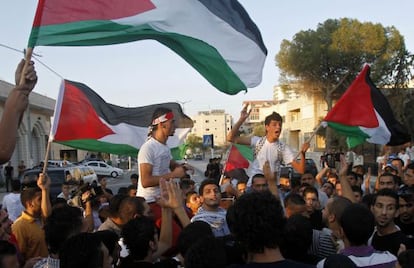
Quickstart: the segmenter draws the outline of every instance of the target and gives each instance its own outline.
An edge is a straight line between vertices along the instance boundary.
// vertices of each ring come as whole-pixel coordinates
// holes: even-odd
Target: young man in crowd
[[[396,257],[389,252],[380,252],[376,250],[371,246],[367,245],[370,236],[374,230],[375,222],[374,217],[367,207],[359,204],[351,204],[345,208],[339,220],[339,223],[341,238],[344,242],[344,249],[340,251],[340,254],[347,256],[355,263],[357,267],[394,267],[397,261]],[[324,267],[325,259],[317,264],[318,268]]]
[[[390,189],[383,189],[378,192],[374,198],[371,210],[375,218],[376,229],[370,242],[373,247],[377,250],[388,251],[397,256],[401,245],[404,244],[407,249],[411,249],[412,246],[406,235],[395,225],[394,220],[398,216],[399,200],[397,193]]]
[[[22,214],[12,225],[12,232],[16,237],[20,251],[25,261],[34,257],[47,257],[48,253],[43,226],[44,222],[51,212],[51,205],[49,195],[50,179],[48,176],[41,173],[37,181],[37,187],[27,188],[21,193],[21,200],[25,209]]]
[[[281,253],[279,248],[282,243],[282,236],[286,220],[283,214],[283,210],[279,200],[268,191],[264,192],[253,192],[242,195],[229,209],[227,213],[227,219],[230,229],[236,240],[244,246],[249,257],[246,264],[231,266],[235,267],[313,267],[300,263],[285,259]]]
[[[200,200],[202,204],[197,213],[197,214],[192,217],[191,222],[198,221],[204,221],[210,224],[214,234],[217,237],[224,237],[230,234],[227,223],[226,218],[226,210],[220,207],[220,203],[221,197],[220,188],[214,179],[205,179],[201,184],[199,188],[199,192]]]

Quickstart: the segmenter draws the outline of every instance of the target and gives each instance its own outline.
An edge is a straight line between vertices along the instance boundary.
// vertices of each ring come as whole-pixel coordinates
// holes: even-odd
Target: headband
[[[154,126],[174,118],[174,116],[173,112],[169,112],[167,113],[162,115],[157,118],[156,118],[153,120],[151,125]]]

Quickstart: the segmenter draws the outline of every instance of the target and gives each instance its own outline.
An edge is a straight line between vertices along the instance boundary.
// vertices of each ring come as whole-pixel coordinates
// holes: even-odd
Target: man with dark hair
[[[363,192],[360,186],[356,185],[352,185],[351,187],[352,191],[353,192],[355,197],[356,203],[362,203]]]
[[[398,184],[398,180],[397,176],[390,173],[385,172],[378,177],[378,190],[384,189],[386,188],[390,189],[396,192],[399,186]]]
[[[121,262],[121,267],[148,267],[171,247],[172,241],[172,217],[173,213],[179,218],[181,223],[184,227],[189,224],[189,220],[184,210],[179,188],[177,184],[161,179],[160,184],[161,197],[158,201],[162,209],[162,217],[161,228],[158,241],[158,234],[154,220],[146,216],[136,217],[123,226],[121,236],[125,245],[129,251],[129,256]]]
[[[306,207],[309,218],[312,225],[313,229],[320,230],[323,228],[322,219],[322,215],[321,206],[319,200],[318,191],[315,187],[311,186],[309,186],[304,189],[303,193],[303,197],[306,203]]]
[[[408,165],[406,170],[404,174],[403,181],[404,184],[409,187],[414,186],[414,162],[413,162]]]
[[[252,136],[238,136],[239,129],[246,119],[249,117],[251,110],[247,111],[247,105],[242,108],[240,118],[233,127],[227,134],[227,141],[251,146],[253,147],[255,159],[250,166],[250,178],[248,184],[250,187],[253,174],[254,175],[260,173],[264,174],[263,168],[267,160],[270,164],[271,172],[276,172],[280,176],[280,165],[283,161],[284,164],[291,164],[293,168],[301,174],[305,172],[305,154],[309,147],[309,143],[304,143],[300,151],[301,156],[301,160],[296,160],[296,155],[289,146],[279,140],[280,135],[282,131],[282,118],[278,113],[274,112],[265,118],[265,128],[266,134],[264,137]]]
[[[109,255],[109,251],[102,241],[101,237],[100,237],[95,233],[80,233],[73,236],[66,240],[61,249],[59,253],[60,259],[60,268],[66,268],[81,267],[90,268],[95,267],[110,268],[112,263],[112,256]]]
[[[394,220],[398,216],[399,200],[397,193],[390,189],[383,189],[378,192],[374,198],[371,210],[375,218],[376,229],[372,237],[371,244],[375,249],[384,251],[388,250],[397,257],[401,244],[404,244],[406,248],[412,248],[412,246],[405,234],[395,225]]]
[[[24,259],[27,260],[33,257],[47,257],[48,253],[43,227],[44,220],[48,217],[51,212],[51,205],[49,196],[50,178],[46,175],[40,173],[37,182],[37,187],[24,189],[21,194],[21,201],[26,210],[22,212],[22,215],[12,224],[12,232],[16,237],[20,251]]]
[[[251,188],[253,191],[260,192],[267,191],[269,190],[268,183],[267,179],[265,178],[264,174],[259,173],[254,175],[253,176],[251,182]]]
[[[110,214],[108,218],[99,226],[98,231],[105,230],[111,230],[115,232],[120,237],[122,225],[126,223],[121,219],[120,214],[120,206],[123,200],[127,198],[129,196],[123,195],[116,195],[114,196],[113,196],[109,203],[109,210]]]
[[[397,225],[407,236],[412,242],[414,239],[414,188],[412,187],[405,186],[398,191],[399,201],[399,217],[394,221]]]
[[[130,176],[131,185],[135,186],[135,188],[137,188],[138,182],[139,177],[138,174],[134,173]]]
[[[193,168],[187,164],[181,165],[173,160],[170,149],[167,144],[168,138],[174,135],[175,129],[174,113],[170,108],[160,107],[155,110],[152,116],[147,141],[141,147],[138,154],[139,171],[139,175],[137,196],[143,196],[149,204],[154,215],[154,220],[158,223],[161,218],[161,207],[155,202],[156,198],[160,197],[160,189],[159,185],[160,179],[164,178],[168,180],[178,178],[183,178],[187,175],[186,171]],[[178,223],[173,221],[173,245],[175,245],[179,232],[182,230]]]
[[[200,200],[202,204],[197,213],[197,214],[192,217],[191,222],[200,221],[204,221],[210,224],[213,232],[216,237],[222,237],[226,236],[230,234],[226,220],[226,210],[220,207],[221,193],[220,188],[215,179],[206,179],[201,182],[199,189]]]
[[[77,207],[73,207],[66,204],[63,204],[53,208],[51,215],[47,219],[44,228],[45,235],[45,239],[48,246],[49,253],[48,257],[43,259],[36,263],[33,267],[36,268],[41,268],[45,267],[52,268],[59,268],[59,252],[62,248],[63,244],[68,238],[81,232],[83,224],[83,218],[82,211]]]
[[[368,240],[374,229],[375,223],[374,216],[370,213],[369,209],[362,205],[358,204],[351,204],[345,208],[339,220],[339,224],[341,229],[342,237],[345,247],[340,253],[347,256],[359,267],[394,267],[397,258],[389,252],[381,252],[377,251],[371,246],[367,246]],[[318,263],[317,267],[324,268],[325,259]]]
[[[280,251],[280,247],[282,243],[282,236],[286,220],[283,214],[283,210],[279,200],[269,192],[261,192],[263,193],[252,192],[243,195],[236,201],[234,205],[230,207],[227,213],[227,219],[230,229],[236,240],[244,246],[249,257],[247,264],[233,267],[313,267],[307,265],[288,260],[283,257]]]
[[[309,217],[308,213],[306,209],[306,203],[302,196],[298,194],[293,193],[289,193],[284,200],[285,214],[288,219],[291,216],[296,214],[300,214]]]

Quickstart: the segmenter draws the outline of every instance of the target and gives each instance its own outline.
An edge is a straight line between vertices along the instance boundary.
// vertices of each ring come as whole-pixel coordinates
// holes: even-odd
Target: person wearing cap
[[[186,164],[182,165],[173,160],[170,149],[167,144],[168,138],[174,135],[175,130],[174,119],[174,115],[171,109],[163,107],[159,107],[154,111],[149,129],[148,138],[141,147],[138,154],[139,172],[138,187],[137,196],[142,196],[150,206],[156,222],[161,218],[161,207],[155,202],[160,196],[160,190],[159,183],[162,178],[169,180],[179,178],[184,178],[188,169],[193,169],[190,165]],[[181,229],[177,223],[173,222],[173,243],[174,245]]]

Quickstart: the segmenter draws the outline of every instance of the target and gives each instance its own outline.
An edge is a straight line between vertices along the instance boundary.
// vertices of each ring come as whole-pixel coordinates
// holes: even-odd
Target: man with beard
[[[226,219],[226,210],[220,207],[219,208],[221,197],[220,188],[214,179],[206,179],[200,184],[199,190],[200,200],[202,204],[197,213],[191,220],[191,222],[198,221],[203,221],[209,223],[215,237],[222,237],[226,236],[230,234]]]
[[[305,172],[305,154],[309,147],[309,143],[303,143],[300,153],[301,157],[300,161],[295,159],[296,155],[289,146],[279,140],[282,129],[282,118],[278,113],[274,112],[265,118],[265,128],[266,134],[264,137],[252,136],[236,136],[241,126],[248,117],[249,117],[251,110],[247,111],[247,105],[242,109],[240,118],[233,127],[227,136],[227,141],[239,144],[249,145],[253,147],[255,159],[250,166],[250,178],[247,185],[250,187],[252,183],[252,176],[259,173],[264,174],[263,167],[266,161],[269,161],[271,170],[273,172],[280,173],[280,165],[283,161],[284,164],[291,164],[293,168],[302,174]],[[278,179],[276,184],[279,184]]]
[[[371,245],[377,250],[388,251],[397,256],[401,245],[404,244],[407,249],[412,248],[411,244],[405,234],[395,225],[394,220],[398,215],[399,200],[396,192],[390,189],[381,189],[374,198],[371,210],[375,218],[376,230],[373,234],[371,241]]]
[[[174,115],[171,109],[163,107],[155,109],[153,114],[147,141],[141,147],[138,154],[139,174],[137,196],[142,196],[150,206],[157,226],[161,218],[161,207],[156,203],[156,199],[160,197],[160,190],[159,183],[162,178],[169,180],[177,178],[185,178],[187,169],[194,169],[187,164],[181,165],[173,160],[170,149],[167,144],[168,138],[174,135],[175,129]],[[181,230],[180,226],[175,222],[173,222],[173,245],[175,245],[178,235]]]

